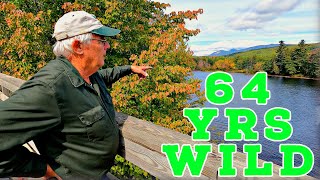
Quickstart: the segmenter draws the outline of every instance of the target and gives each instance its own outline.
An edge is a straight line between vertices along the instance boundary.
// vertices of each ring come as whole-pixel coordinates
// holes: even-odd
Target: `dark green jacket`
[[[69,61],[61,57],[50,62],[29,80],[7,100],[0,103],[0,177],[39,177],[44,175],[46,171],[46,164],[48,164],[55,170],[57,174],[66,179],[82,175],[95,178],[98,178],[108,171],[113,164],[118,147],[119,141],[119,130],[115,118],[115,114],[111,97],[107,90],[107,86],[109,86],[120,78],[131,73],[131,66],[124,66],[101,70],[94,74],[90,77],[93,87],[86,83]],[[27,142],[32,139],[37,146],[41,155],[30,152],[21,145]]]

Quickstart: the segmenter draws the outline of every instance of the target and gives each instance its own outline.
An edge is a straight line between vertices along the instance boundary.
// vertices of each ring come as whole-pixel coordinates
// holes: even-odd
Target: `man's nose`
[[[106,50],[110,49],[110,44],[107,42],[105,42],[104,45],[104,50]]]

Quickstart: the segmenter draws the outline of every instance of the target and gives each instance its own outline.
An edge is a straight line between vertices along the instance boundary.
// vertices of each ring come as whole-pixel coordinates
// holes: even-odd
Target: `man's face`
[[[106,52],[110,47],[109,43],[105,41],[104,37],[94,34],[92,34],[92,38],[89,43],[85,45],[84,53],[85,57],[85,60],[88,68],[93,68],[91,69],[97,70],[104,65],[105,55],[106,57]]]

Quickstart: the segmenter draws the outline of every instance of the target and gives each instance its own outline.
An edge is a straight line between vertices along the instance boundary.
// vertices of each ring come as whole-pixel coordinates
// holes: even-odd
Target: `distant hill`
[[[260,45],[247,48],[241,49],[234,49],[234,48],[227,51],[223,50],[217,51],[209,55],[210,56],[225,56],[237,53],[244,52],[252,50],[262,49],[266,48],[270,48],[279,46],[279,44],[271,44],[267,45]]]
[[[274,47],[257,49],[250,50],[242,52],[230,54],[225,56],[232,58],[246,59],[250,59],[254,58],[258,60],[259,61],[265,61],[270,60],[274,57],[276,56],[276,52],[278,48],[278,46]],[[320,47],[320,43],[314,43],[310,44],[307,44],[306,48],[312,53],[313,52],[319,51]],[[286,45],[289,51],[293,51],[294,49],[298,47],[298,45],[294,45],[290,44],[292,45]]]

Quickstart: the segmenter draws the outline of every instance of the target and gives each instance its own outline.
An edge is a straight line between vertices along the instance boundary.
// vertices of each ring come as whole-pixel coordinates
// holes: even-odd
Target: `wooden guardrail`
[[[156,125],[150,122],[144,121],[122,113],[116,113],[116,119],[120,126],[122,136],[121,139],[122,152],[121,156],[156,177],[160,179],[168,180],[169,179],[246,179],[299,179],[303,180],[308,179],[316,179],[309,176],[284,178],[279,176],[279,172],[280,166],[274,164],[273,171],[273,177],[264,178],[260,177],[243,177],[242,173],[245,166],[246,168],[246,155],[239,152],[235,153],[233,164],[237,169],[238,173],[237,177],[218,177],[217,173],[218,169],[221,165],[221,156],[218,152],[218,144],[212,144],[213,149],[212,153],[208,156],[205,166],[200,177],[190,177],[187,167],[183,177],[179,178],[173,176],[165,155],[161,151],[161,144],[180,144],[180,148],[182,144],[208,144],[208,142],[196,142],[192,141],[191,137],[187,135]],[[3,102],[6,99],[26,81],[11,77],[0,73],[0,97]],[[264,161],[259,159],[259,165],[261,166]],[[36,148],[32,144],[27,145]]]

